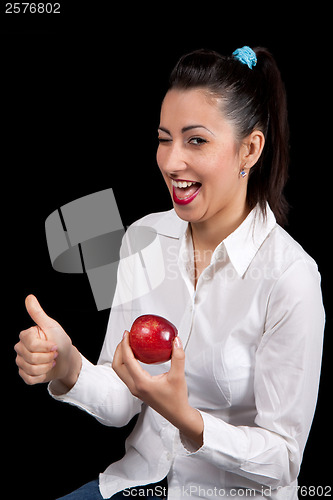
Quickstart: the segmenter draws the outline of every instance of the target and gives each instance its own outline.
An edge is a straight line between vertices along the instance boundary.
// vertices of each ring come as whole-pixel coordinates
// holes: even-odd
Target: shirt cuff
[[[50,382],[48,388],[48,392],[54,399],[71,404],[85,411],[96,418],[105,425],[120,427],[126,425],[135,414],[139,413],[141,409],[142,401],[132,395],[125,384],[121,380],[112,368],[110,363],[99,365],[94,365],[81,355],[82,359],[82,365],[80,373],[76,383],[69,391],[65,392],[65,386],[57,381]]]
[[[241,430],[225,422],[221,419],[213,416],[205,412],[198,410],[202,417],[204,423],[203,438],[203,445],[199,447],[180,433],[180,439],[183,450],[183,454],[188,455],[196,454],[204,460],[214,463],[218,463],[219,467],[223,466],[224,470],[231,471],[239,468],[243,462],[246,452],[246,441]]]
[[[81,369],[77,380],[73,387],[69,390],[63,383],[58,380],[54,380],[49,382],[48,387],[48,391],[51,396],[55,399],[61,401],[67,401],[71,398],[75,396],[79,391],[80,393],[80,388],[83,384],[82,379],[82,373],[84,376],[84,371],[89,368],[89,365],[93,366],[81,353],[82,364]]]
[[[198,452],[204,445],[205,441],[205,421],[204,423],[204,424],[203,445],[199,446],[192,440],[191,440],[185,436],[182,432],[179,432],[180,439],[182,447],[182,450],[183,454],[187,455],[191,455]],[[202,411],[198,410],[197,410],[201,415],[203,417]]]

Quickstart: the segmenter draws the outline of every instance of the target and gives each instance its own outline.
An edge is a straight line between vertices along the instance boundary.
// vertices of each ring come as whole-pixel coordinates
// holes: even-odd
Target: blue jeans
[[[151,500],[162,500],[167,497],[167,488],[165,480],[163,482],[153,485],[143,486],[139,486],[136,488],[132,488],[133,492],[133,495],[129,494],[130,489],[124,490],[126,493],[124,496],[123,492],[119,492],[112,496],[109,500],[120,500],[124,498],[132,498],[136,497],[143,498],[147,498]],[[57,500],[103,500],[99,490],[99,480],[94,480],[84,485],[71,493],[60,498]],[[160,489],[156,490],[159,496],[152,495],[152,489],[158,485]],[[143,492],[145,492],[145,496],[143,496]]]

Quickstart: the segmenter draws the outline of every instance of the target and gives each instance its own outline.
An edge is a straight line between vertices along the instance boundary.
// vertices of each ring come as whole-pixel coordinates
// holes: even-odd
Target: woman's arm
[[[191,441],[199,447],[203,444],[203,421],[200,413],[194,408],[189,405],[187,386],[185,376],[185,354],[181,344],[179,337],[175,337],[171,361],[171,366],[169,372],[155,376],[150,375],[147,371],[143,369],[139,363],[135,358],[129,344],[129,337],[126,330],[123,339],[116,350],[113,361],[113,368],[120,378],[127,386],[132,394],[144,402],[160,414],[176,427]]]

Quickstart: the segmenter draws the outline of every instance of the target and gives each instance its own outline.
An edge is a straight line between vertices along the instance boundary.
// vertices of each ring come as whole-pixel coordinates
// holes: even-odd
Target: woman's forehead
[[[163,101],[161,109],[160,128],[168,129],[175,127],[180,130],[191,127],[194,128],[194,125],[205,127],[212,132],[217,129],[223,128],[227,125],[220,107],[218,99],[208,98],[205,89],[199,88],[193,89],[172,89],[168,91]]]

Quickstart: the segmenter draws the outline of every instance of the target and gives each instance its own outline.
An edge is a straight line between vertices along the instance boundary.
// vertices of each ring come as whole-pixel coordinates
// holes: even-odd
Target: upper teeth
[[[172,184],[174,187],[183,188],[190,187],[191,185],[195,184],[195,182],[189,181],[178,181],[172,180]]]

